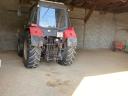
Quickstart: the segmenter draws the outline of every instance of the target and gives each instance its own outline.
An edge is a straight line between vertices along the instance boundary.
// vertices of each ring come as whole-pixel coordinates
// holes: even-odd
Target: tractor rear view
[[[46,61],[50,62],[51,61],[55,61],[60,64],[63,65],[68,65],[72,64],[75,57],[76,51],[75,51],[77,44],[77,37],[73,27],[71,27],[69,18],[67,10],[67,8],[64,4],[60,3],[53,2],[49,1],[39,1],[37,5],[36,3],[31,9],[31,10],[28,23],[24,26],[24,31],[19,33],[18,44],[17,48],[18,52],[18,55],[23,57],[25,67],[30,68],[36,68],[39,64],[41,58]]]

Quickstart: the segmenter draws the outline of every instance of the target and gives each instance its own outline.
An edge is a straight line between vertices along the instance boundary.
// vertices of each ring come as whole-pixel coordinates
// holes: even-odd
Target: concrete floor
[[[50,63],[48,64],[44,62],[42,62],[38,68],[34,69],[28,69],[24,68],[21,58],[17,56],[16,52],[2,52],[0,53],[0,57],[2,60],[2,66],[0,70],[0,96],[71,96],[74,91],[77,87],[83,78],[89,76],[93,76],[107,74],[126,71],[128,70],[128,54],[120,52],[115,53],[108,50],[84,50],[86,51],[81,51],[79,52],[75,61],[73,65],[69,66],[62,66],[55,63]]]

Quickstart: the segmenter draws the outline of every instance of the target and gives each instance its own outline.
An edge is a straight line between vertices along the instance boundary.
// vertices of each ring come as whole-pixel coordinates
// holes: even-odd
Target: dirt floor
[[[22,60],[21,58],[17,56],[16,52],[2,52],[0,53],[0,57],[2,60],[2,66],[0,69],[0,96],[71,96],[74,91],[77,87],[83,78],[87,76],[93,76],[106,74],[120,72],[127,71],[128,69],[128,54],[120,52],[112,52],[108,50],[84,50],[86,51],[81,51],[79,52],[75,61],[73,65],[69,66],[62,66],[58,64],[54,63],[50,63],[42,62],[41,63],[39,67],[35,69],[26,69],[23,65]]]

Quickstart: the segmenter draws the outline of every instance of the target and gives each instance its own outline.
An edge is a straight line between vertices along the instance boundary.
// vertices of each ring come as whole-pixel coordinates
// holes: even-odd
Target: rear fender
[[[72,46],[76,47],[77,45],[77,38],[68,38],[67,41],[67,46]]]
[[[32,46],[41,47],[43,46],[43,38],[34,36],[31,36],[31,44]]]
[[[33,26],[29,27],[29,28],[31,39],[31,45],[34,46],[39,47],[43,46],[43,33],[40,27],[36,26]]]
[[[73,27],[69,27],[64,33],[64,37],[67,41],[67,46],[75,46],[76,48],[77,44],[77,36],[75,31]]]

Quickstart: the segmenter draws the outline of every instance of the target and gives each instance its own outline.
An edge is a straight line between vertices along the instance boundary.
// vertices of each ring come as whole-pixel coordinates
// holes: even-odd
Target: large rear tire
[[[17,45],[17,50],[18,56],[23,57],[23,49],[21,48],[21,44],[20,40],[18,40]]]
[[[62,53],[62,60],[58,60],[58,62],[60,65],[64,65],[67,66],[72,64],[75,58],[75,56],[76,52],[74,47],[69,47],[65,49]]]
[[[24,53],[23,51],[24,55],[24,64],[26,68],[37,68],[40,62],[41,54],[41,48],[37,47],[34,47],[30,46],[30,45],[25,39],[24,44]]]

